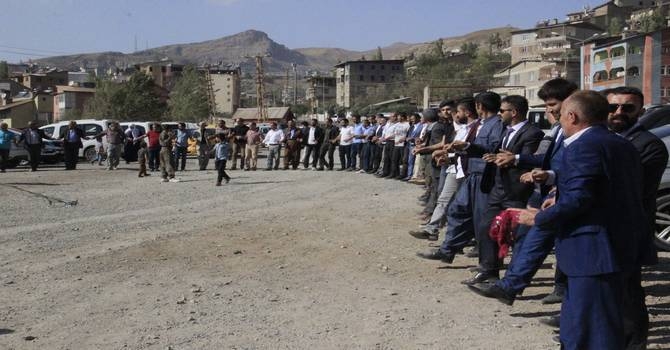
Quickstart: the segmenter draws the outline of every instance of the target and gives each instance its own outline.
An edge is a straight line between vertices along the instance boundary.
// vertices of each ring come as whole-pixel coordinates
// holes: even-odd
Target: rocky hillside
[[[168,58],[176,63],[187,63],[199,65],[207,63],[214,64],[221,63],[241,66],[245,72],[253,72],[254,62],[250,57],[259,54],[270,54],[264,59],[266,73],[280,73],[295,63],[300,71],[312,70],[326,72],[330,71],[335,64],[342,61],[359,59],[364,56],[369,59],[377,53],[377,48],[366,51],[354,51],[337,48],[311,48],[291,49],[272,40],[266,33],[254,30],[250,30],[218,39],[194,43],[169,45],[128,54],[117,52],[108,52],[49,57],[37,60],[38,64],[67,69],[77,69],[81,67],[99,67],[104,68],[129,66],[137,63]],[[510,32],[516,28],[504,27],[474,32],[463,36],[441,39],[446,50],[458,49],[463,42],[477,42],[482,47],[488,47],[487,41],[490,35],[497,32],[504,41],[510,37]],[[385,59],[410,57],[419,55],[431,49],[432,42],[415,44],[397,43],[381,49]]]

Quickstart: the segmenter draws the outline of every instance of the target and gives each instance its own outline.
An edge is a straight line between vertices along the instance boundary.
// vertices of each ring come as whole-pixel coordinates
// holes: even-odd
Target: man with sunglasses
[[[643,106],[644,97],[641,91],[636,88],[623,86],[606,90],[602,92],[609,104],[608,128],[631,142],[640,155],[642,165],[643,183],[642,181],[643,207],[650,230],[643,242],[644,246],[640,260],[640,265],[633,271],[624,273],[624,334],[626,342],[626,349],[646,349],[648,330],[648,315],[645,303],[645,292],[641,285],[641,265],[653,265],[658,263],[657,253],[654,243],[653,228],[655,224],[656,198],[657,190],[668,160],[668,153],[664,143],[657,137],[648,131],[637,121],[644,111]]]

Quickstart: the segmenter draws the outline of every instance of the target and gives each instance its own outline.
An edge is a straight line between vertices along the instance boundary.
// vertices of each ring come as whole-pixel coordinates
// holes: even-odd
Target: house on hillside
[[[90,99],[94,97],[96,89],[84,87],[65,85],[56,86],[55,96],[57,97],[53,99],[53,121],[57,122],[64,119],[72,119],[68,116],[79,115],[83,112],[85,103]]]
[[[350,108],[370,95],[375,95],[377,99],[388,97],[384,95],[388,88],[405,80],[405,75],[404,60],[360,60],[356,61],[349,61],[340,63],[335,66],[336,88],[336,102],[339,107]]]
[[[56,85],[65,85],[68,81],[68,72],[63,70],[55,69],[41,69],[34,72],[30,72],[18,73],[11,76],[11,79],[15,80],[16,82],[25,86],[31,90],[38,91],[52,90],[53,91]]]
[[[10,101],[0,96],[0,122],[6,122],[10,127],[17,128],[23,128],[27,127],[29,122],[35,120],[39,120],[38,117],[36,106],[32,99],[23,99],[15,102],[10,99]],[[46,120],[41,122],[45,124]]]
[[[152,77],[153,80],[156,85],[166,89],[169,91],[174,86],[175,78],[180,77],[185,65],[171,63],[173,62],[169,60],[162,60],[160,61],[154,61],[141,63],[134,66],[136,70]]]
[[[617,40],[612,40],[605,42],[593,42],[587,43],[582,47],[581,61],[582,65],[581,80],[581,88],[599,91],[609,88],[620,86],[627,86],[639,88],[643,92],[645,99],[644,104],[663,104],[670,103],[670,29],[666,28],[654,32],[629,36],[624,35]]]
[[[268,117],[267,121],[274,121],[279,123],[283,123],[296,118],[293,113],[289,107],[267,107],[267,113]],[[239,108],[233,115],[233,119],[243,118],[246,121],[255,121],[260,122],[261,119],[259,115],[258,108]]]

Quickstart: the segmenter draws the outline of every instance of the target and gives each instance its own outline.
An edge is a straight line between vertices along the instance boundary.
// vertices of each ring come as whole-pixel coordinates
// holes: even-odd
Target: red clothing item
[[[505,209],[495,217],[490,227],[489,236],[498,243],[499,247],[498,256],[501,259],[506,256],[510,246],[515,242],[515,232],[518,226],[519,214],[518,210]]]
[[[159,139],[160,133],[154,130],[151,130],[147,132],[147,140],[148,148],[159,148]]]

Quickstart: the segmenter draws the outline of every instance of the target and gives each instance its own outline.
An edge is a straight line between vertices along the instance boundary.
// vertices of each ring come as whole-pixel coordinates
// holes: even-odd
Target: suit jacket
[[[503,168],[493,167],[492,172],[490,166],[485,169],[481,184],[483,193],[487,192],[487,186],[491,186],[491,195],[489,201],[491,203],[502,203],[506,207],[524,207],[534,188],[533,184],[525,184],[519,181],[522,174],[532,169],[532,167],[519,165],[511,167]],[[529,123],[525,123],[514,135],[508,142],[506,149],[515,154],[526,155],[530,155],[534,154],[545,134],[539,128]]]
[[[668,152],[664,143],[656,136],[645,129],[642,125],[638,124],[623,134],[624,137],[631,142],[640,155],[642,166],[642,195],[643,205],[647,218],[647,222],[650,228],[650,235],[646,236],[642,246],[648,247],[642,251],[641,263],[644,265],[650,265],[658,263],[657,250],[654,244],[655,219],[656,211],[656,197],[659,184],[668,162]]]
[[[38,144],[43,147],[43,139],[47,139],[48,138],[44,131],[40,129],[36,129],[35,131],[37,132],[39,136],[39,140]],[[26,141],[28,136],[28,134],[31,130],[30,128],[26,128],[26,129],[22,131],[19,139],[18,142]],[[24,148],[27,148],[28,146],[27,142],[24,143]]]
[[[73,144],[69,141],[69,134],[70,130],[69,128],[65,129],[63,133],[60,136],[61,139],[63,139],[63,143],[64,147],[71,145],[77,145],[78,148],[83,148],[83,144],[81,140],[81,139],[85,137],[84,133],[80,128],[76,127],[75,128],[74,130],[77,136],[77,141]]]
[[[317,126],[315,128],[314,136],[316,140],[316,144],[319,145],[324,141],[324,131],[321,127]],[[305,144],[307,144],[309,140],[309,127],[307,130],[307,134],[304,135]]]
[[[556,204],[538,213],[534,223],[541,229],[549,229],[557,233],[556,246],[556,254],[559,267],[566,275],[574,277],[599,275],[635,269],[639,264],[641,241],[649,233],[647,225],[641,225],[646,219],[642,208],[641,173],[640,157],[630,142],[610,132],[602,124],[592,127],[571,144],[563,149],[556,175],[558,180]]]
[[[495,153],[500,145],[503,137],[504,126],[500,117],[497,115],[480,121],[480,125],[477,135],[474,140],[466,150],[468,161],[467,169],[469,174],[483,174],[488,163],[480,158],[487,153]],[[495,169],[495,165],[489,164],[490,169],[488,170],[490,171]]]

